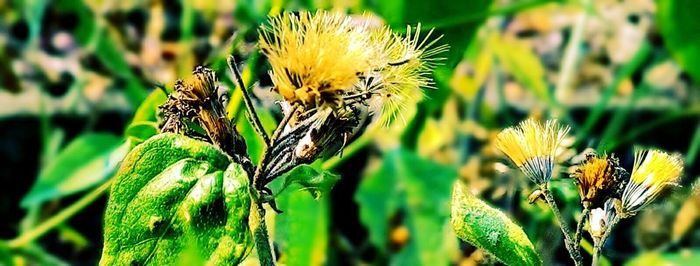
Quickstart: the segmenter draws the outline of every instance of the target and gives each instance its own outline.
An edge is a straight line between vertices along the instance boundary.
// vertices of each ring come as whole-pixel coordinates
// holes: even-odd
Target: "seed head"
[[[500,132],[497,137],[496,144],[497,148],[513,161],[513,163],[523,171],[525,175],[538,185],[544,184],[551,179],[555,161],[555,157],[557,149],[569,131],[569,127],[559,125],[556,120],[548,120],[544,125],[532,119],[529,119],[522,122],[517,126],[508,128]]]
[[[635,152],[635,159],[633,169],[629,181],[625,187],[622,196],[622,212],[627,216],[633,215],[653,201],[660,193],[666,187],[670,185],[676,185],[680,177],[683,170],[683,160],[678,156],[669,154],[665,152],[657,150],[639,150]]]
[[[387,120],[406,104],[421,96],[420,87],[431,87],[430,71],[443,59],[435,56],[447,50],[445,45],[434,47],[438,38],[428,42],[432,30],[422,38],[419,24],[414,31],[408,28],[406,37],[398,35],[385,26],[375,26],[366,21],[359,21],[340,13],[321,11],[314,13],[303,11],[298,13],[285,13],[271,18],[269,24],[261,27],[259,45],[263,53],[267,56],[272,68],[271,73],[274,88],[287,102],[300,104],[307,110],[327,107],[337,111],[361,104],[369,107],[369,113],[379,112],[381,120]]]

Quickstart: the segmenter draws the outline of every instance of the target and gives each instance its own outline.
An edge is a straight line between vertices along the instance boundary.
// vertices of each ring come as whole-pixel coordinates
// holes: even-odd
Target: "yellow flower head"
[[[429,74],[439,59],[434,56],[446,50],[446,46],[432,47],[436,40],[428,41],[429,33],[424,37],[420,36],[419,27],[412,33],[410,29],[406,38],[392,32],[387,26],[371,26],[368,20],[357,20],[340,13],[321,11],[314,13],[302,11],[298,13],[284,13],[276,17],[272,17],[268,25],[262,26],[259,32],[259,45],[262,51],[268,58],[272,68],[271,75],[275,90],[288,102],[302,105],[306,111],[328,106],[335,112],[359,104],[369,107],[370,113],[379,111],[382,115],[396,111],[401,106],[414,99],[420,98],[420,87],[430,87]]]
[[[616,196],[621,191],[623,179],[627,174],[625,170],[619,166],[619,161],[616,157],[604,155],[600,156],[590,152],[586,157],[585,161],[575,167],[571,175],[577,183],[582,202],[593,205],[593,207],[599,207],[607,198]]]
[[[623,212],[627,215],[633,215],[646,206],[655,199],[664,188],[670,185],[676,185],[680,177],[683,170],[683,162],[680,157],[657,150],[639,150],[635,152],[635,159],[633,169],[629,181],[625,187],[622,197],[622,206]]]
[[[516,127],[507,128],[498,134],[496,142],[496,147],[512,160],[514,164],[520,168],[532,181],[539,185],[547,182],[551,179],[555,161],[555,157],[557,149],[569,131],[569,127],[559,125],[556,120],[548,120],[544,125],[532,119],[529,119],[522,122]]]

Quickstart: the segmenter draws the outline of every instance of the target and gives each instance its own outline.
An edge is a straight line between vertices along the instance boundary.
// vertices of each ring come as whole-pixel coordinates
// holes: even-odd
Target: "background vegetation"
[[[331,193],[316,199],[310,193],[281,193],[277,203],[284,213],[270,218],[276,250],[287,265],[351,264],[444,265],[497,264],[487,253],[457,239],[449,225],[449,203],[453,182],[463,180],[471,192],[507,214],[526,231],[546,265],[569,263],[559,229],[544,203],[528,204],[526,199],[533,186],[493,148],[496,132],[527,117],[557,117],[573,129],[562,159],[569,160],[589,148],[619,155],[625,168],[632,169],[632,146],[636,144],[682,153],[687,163],[681,185],[635,218],[623,221],[606,245],[604,264],[667,262],[690,265],[700,261],[698,218],[700,214],[700,191],[693,186],[700,173],[695,163],[700,149],[700,22],[697,18],[700,2],[689,0],[572,0],[568,1],[522,0],[420,1],[416,0],[260,1],[126,1],[36,0],[32,1],[0,1],[0,216],[0,260],[0,265],[93,265],[98,261],[102,243],[102,217],[106,200],[105,184],[133,143],[153,129],[156,108],[166,97],[158,87],[171,88],[176,78],[186,76],[200,63],[212,68],[233,93],[227,107],[248,141],[252,157],[260,156],[260,142],[243,115],[240,90],[234,90],[224,59],[230,53],[246,64],[242,75],[253,88],[264,123],[271,129],[281,116],[271,92],[267,64],[256,49],[257,28],[269,15],[289,10],[331,9],[355,14],[370,13],[399,31],[420,21],[424,28],[435,27],[451,47],[445,64],[434,72],[438,89],[425,91],[425,100],[401,114],[401,121],[388,128],[370,128],[347,147],[341,156],[317,163],[343,176]],[[562,167],[553,187],[563,213],[573,222],[579,210],[577,189]],[[586,237],[584,257],[590,260],[590,238]]]

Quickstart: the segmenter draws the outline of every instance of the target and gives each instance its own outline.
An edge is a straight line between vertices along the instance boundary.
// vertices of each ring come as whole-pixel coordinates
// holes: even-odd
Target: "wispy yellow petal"
[[[665,187],[672,185],[676,185],[683,171],[683,160],[678,156],[669,154],[665,152],[657,150],[639,150],[635,152],[635,160],[633,169],[629,181],[626,186],[622,196],[622,203],[623,211],[627,214],[633,215],[653,201]]]
[[[532,180],[537,184],[541,184],[547,182],[551,179],[554,166],[556,152],[569,131],[569,127],[559,125],[556,120],[547,120],[544,125],[531,118],[520,123],[518,126],[505,129],[498,135],[496,143],[497,148],[507,156]]]

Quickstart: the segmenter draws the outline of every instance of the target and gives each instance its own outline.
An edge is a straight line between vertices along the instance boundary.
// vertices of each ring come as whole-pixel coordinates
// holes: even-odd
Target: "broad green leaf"
[[[678,62],[684,70],[688,72],[695,82],[700,82],[700,44],[700,33],[700,21],[697,16],[697,10],[700,10],[700,1],[692,0],[659,0],[657,3],[657,17],[658,25],[666,47],[670,52],[676,62]]]
[[[252,238],[248,226],[248,215],[250,208],[248,176],[239,164],[230,164],[228,157],[213,145],[176,134],[166,133],[155,136],[135,147],[127,156],[115,178],[105,214],[105,239],[101,265],[166,265],[184,261],[204,261],[213,265],[229,265],[238,263],[248,254],[252,246]]]
[[[280,261],[282,264],[290,266],[323,265],[327,262],[327,254],[329,238],[329,197],[324,197],[317,200],[308,194],[294,191],[289,191],[277,197],[277,203],[279,208],[285,212],[277,215],[275,219],[275,241],[281,252]]]
[[[508,265],[541,265],[542,263],[533,245],[525,233],[520,226],[516,224],[503,213],[497,209],[490,206],[470,193],[465,185],[460,182],[456,182],[453,189],[451,223],[458,237],[492,254],[501,261]]]
[[[370,242],[382,252],[387,252],[387,248],[389,232],[388,222],[391,217],[395,215],[401,203],[399,196],[399,191],[397,171],[393,161],[389,160],[388,155],[379,169],[372,173],[365,176],[360,183],[355,196],[355,201],[359,204],[360,220],[368,230]]]
[[[317,169],[310,165],[299,165],[280,177],[283,181],[283,187],[280,189],[283,190],[292,185],[297,184],[301,186],[301,190],[307,190],[315,199],[319,199],[324,194],[330,192],[335,183],[340,180],[340,176],[327,171]]]
[[[27,195],[22,199],[21,206],[26,207],[34,206],[43,202],[75,193],[91,187],[106,180],[115,170],[128,151],[128,145],[117,136],[99,133],[89,133],[78,137],[70,143],[51,161],[41,171],[37,180]]]
[[[651,251],[645,252],[633,258],[625,263],[624,265],[629,266],[644,266],[648,265],[665,266],[697,265],[700,260],[700,250],[696,249],[692,249],[688,250],[682,250],[678,252],[672,253],[664,253]]]
[[[360,220],[369,230],[371,242],[382,251],[386,252],[388,241],[390,218],[394,216],[403,208],[405,215],[404,222],[410,232],[410,239],[406,246],[399,252],[393,263],[400,265],[411,264],[434,265],[449,265],[448,240],[444,238],[444,233],[449,221],[449,209],[450,187],[457,175],[455,168],[438,164],[432,161],[421,158],[409,151],[402,149],[398,149],[385,154],[383,163],[378,171],[366,177],[361,183],[356,196],[356,200],[360,205]]]

